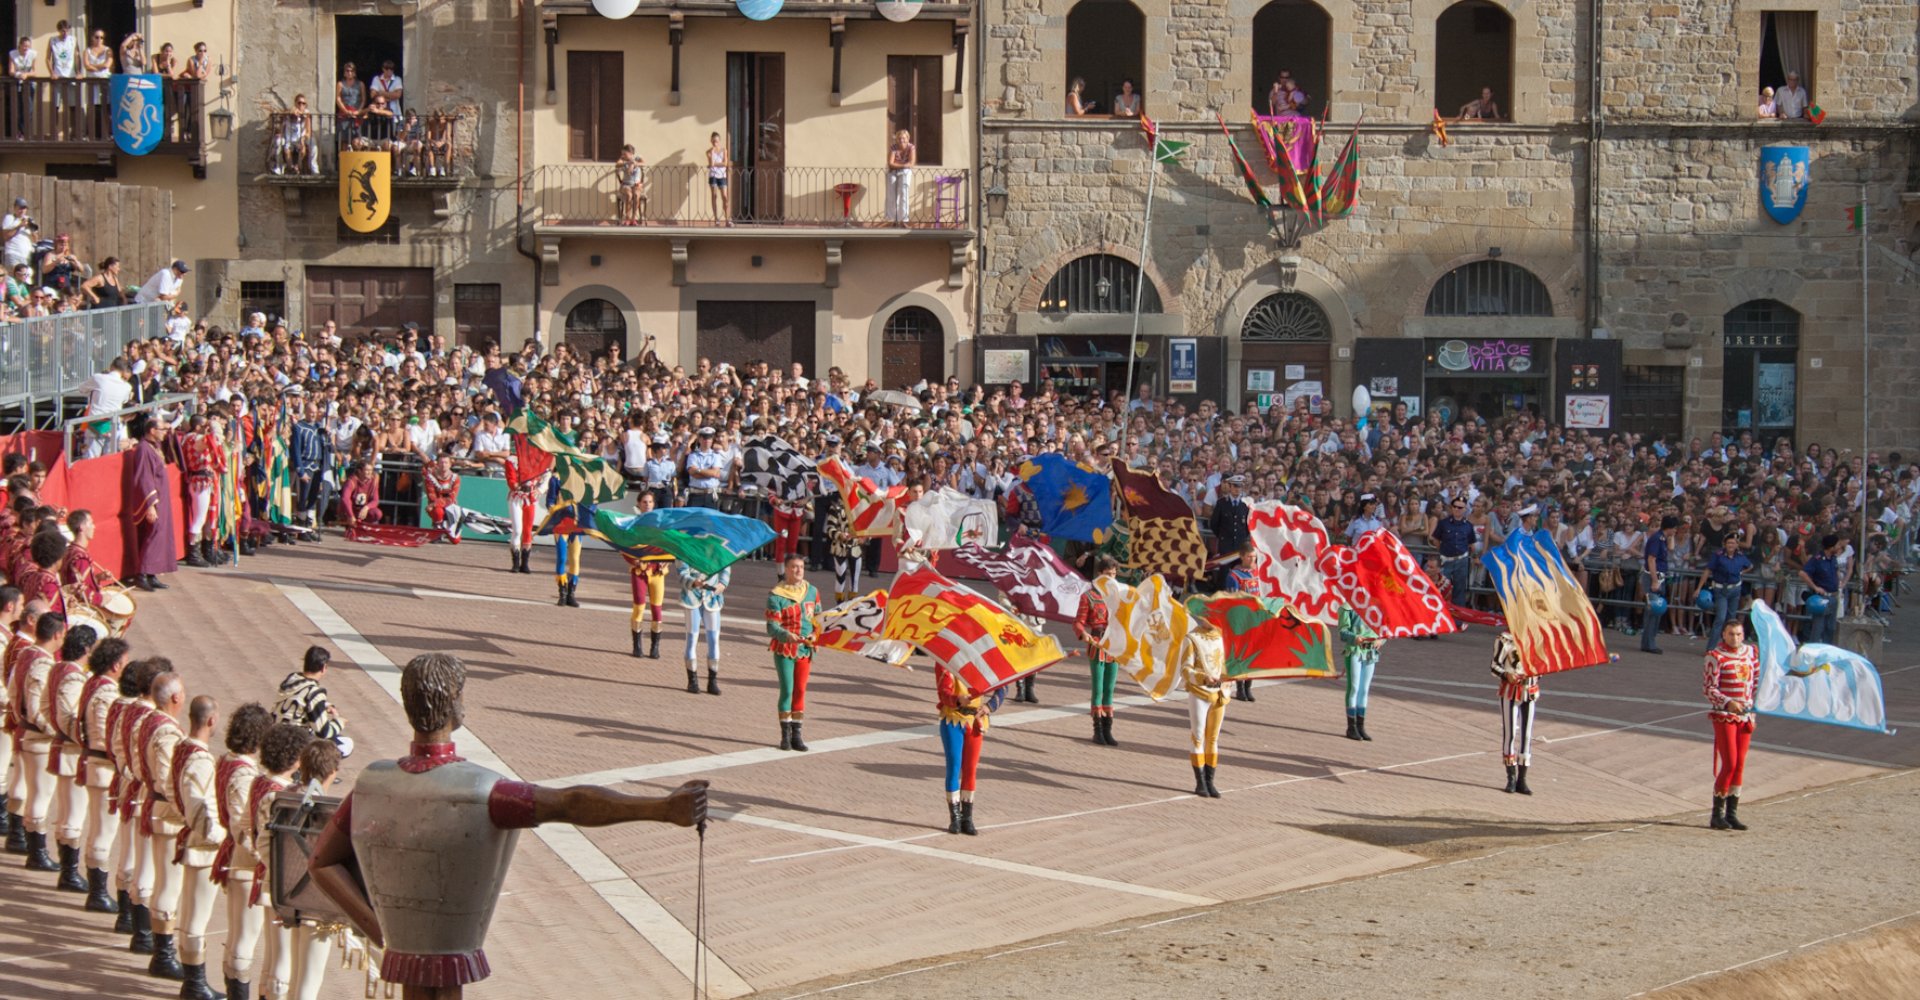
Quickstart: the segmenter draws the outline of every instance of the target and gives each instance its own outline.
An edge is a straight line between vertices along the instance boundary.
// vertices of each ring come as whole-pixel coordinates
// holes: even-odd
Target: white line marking
[[[828,994],[850,988],[877,983],[896,978],[966,964],[969,960],[956,960],[893,973],[869,979],[840,984],[822,989],[788,996],[783,1000],[799,1000],[803,998]],[[1068,943],[1063,940],[1049,942],[1000,951],[984,956],[982,962],[1017,954],[1056,947]]]
[[[1680,707],[1692,707],[1704,711],[1699,702],[1670,699],[1660,699],[1631,696],[1555,690],[1552,695],[1556,698],[1588,699]],[[1489,691],[1489,685],[1478,683],[1396,675],[1391,681],[1396,684],[1410,682],[1440,686],[1469,688],[1484,691]]]
[[[799,824],[737,811],[714,810],[710,814],[716,818],[793,833],[896,851],[914,855],[1038,878],[1142,896],[1187,906],[1204,906],[1220,903],[1217,899],[1053,869],[976,855]]]
[[[1629,995],[1628,1000],[1646,996],[1700,979],[1717,976],[1813,947],[1841,938],[1866,932],[1885,925],[1920,915],[1920,910],[1915,910],[1856,928],[1809,941],[1789,948],[1714,970],[1702,971],[1652,989]]]
[[[684,976],[692,981],[696,943],[693,934],[574,826],[540,826],[533,831],[554,853],[628,924]],[[276,585],[292,605],[398,703],[400,669],[308,587],[282,583]],[[710,949],[700,944],[714,997],[731,998],[754,992],[750,984]],[[475,734],[464,728],[455,734],[463,755],[472,762],[495,770],[515,781],[518,776]]]

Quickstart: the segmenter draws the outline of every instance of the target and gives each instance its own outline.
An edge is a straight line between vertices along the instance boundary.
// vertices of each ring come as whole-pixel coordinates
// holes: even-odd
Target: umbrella
[[[916,411],[921,410],[921,403],[914,397],[908,393],[896,390],[878,390],[871,393],[866,397],[869,401],[887,405],[892,405]]]

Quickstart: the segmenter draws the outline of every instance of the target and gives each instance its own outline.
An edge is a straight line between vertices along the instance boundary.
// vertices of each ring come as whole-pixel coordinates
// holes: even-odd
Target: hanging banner
[[[110,99],[112,107],[112,129],[116,147],[129,155],[140,156],[151,152],[163,138],[164,78],[157,74],[114,74],[110,81]]]
[[[339,154],[340,188],[340,215],[344,223],[355,232],[370,233],[379,229],[387,222],[390,212],[391,152],[343,151]]]
[[[1760,202],[1767,215],[1779,224],[1788,224],[1797,218],[1804,206],[1809,185],[1810,151],[1808,147],[1796,145],[1771,145],[1762,148],[1759,170]]]

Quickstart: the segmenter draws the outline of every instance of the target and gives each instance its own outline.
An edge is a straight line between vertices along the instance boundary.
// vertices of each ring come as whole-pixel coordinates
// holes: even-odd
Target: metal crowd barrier
[[[53,429],[64,416],[64,399],[81,391],[86,380],[106,367],[133,341],[164,337],[167,308],[164,303],[149,303],[29,318],[0,324],[0,411],[19,410],[24,429]]]
[[[162,394],[152,400],[109,412],[62,419],[63,453],[70,463],[110,455],[122,450],[126,442],[124,422],[133,415],[143,412],[164,412],[172,423],[194,414],[198,404],[197,396],[187,393]],[[74,446],[75,430],[84,428],[81,453],[76,453]],[[103,430],[97,428],[101,424],[109,425]]]

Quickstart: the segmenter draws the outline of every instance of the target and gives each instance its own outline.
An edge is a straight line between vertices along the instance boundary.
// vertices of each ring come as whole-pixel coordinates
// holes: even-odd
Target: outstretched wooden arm
[[[580,785],[559,789],[537,788],[534,797],[534,820],[536,824],[565,823],[579,826],[596,827],[628,822],[663,822],[683,826],[704,826],[707,816],[709,782],[695,779],[685,783],[668,796],[642,796],[623,793],[599,786]]]

